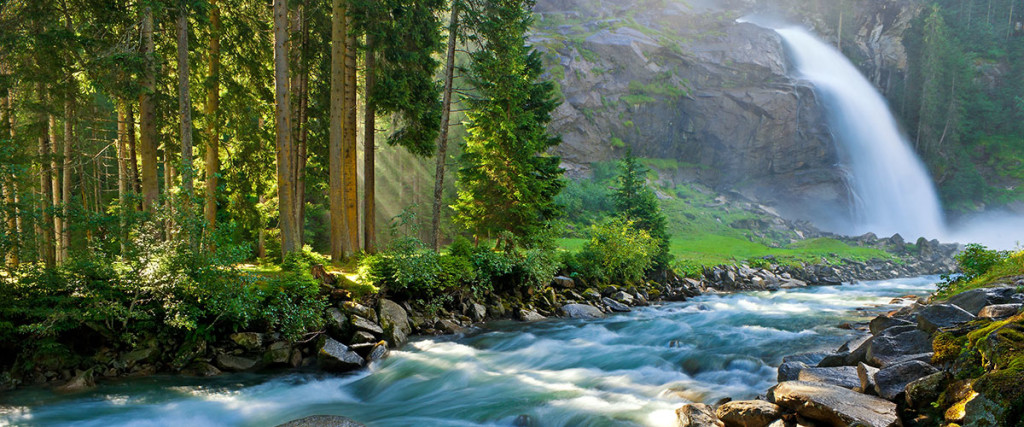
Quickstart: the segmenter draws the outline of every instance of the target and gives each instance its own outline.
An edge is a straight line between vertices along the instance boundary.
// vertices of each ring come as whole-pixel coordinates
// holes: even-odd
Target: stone
[[[365,427],[365,425],[345,417],[333,415],[313,415],[278,425],[277,427]]]
[[[849,389],[853,389],[860,386],[860,380],[858,376],[857,368],[852,366],[843,366],[839,367],[811,367],[800,370],[797,376],[797,381],[816,382],[834,385]]]
[[[984,306],[1004,304],[1020,303],[1020,297],[1015,288],[1006,286],[998,286],[1000,287],[983,288],[966,291],[956,295],[948,299],[947,303],[957,306],[974,315],[978,315]]]
[[[146,347],[132,351],[123,355],[120,360],[126,367],[131,367],[139,363],[142,363],[154,361],[159,354],[159,348],[155,345],[151,345]]]
[[[201,339],[191,339],[182,344],[182,345],[175,354],[175,357],[170,366],[174,369],[179,370],[190,364],[195,359],[199,356],[205,354],[207,349],[207,344],[205,340]]]
[[[85,391],[95,387],[95,382],[93,369],[88,369],[84,371],[78,371],[75,376],[64,384],[56,388],[56,391],[63,393],[75,393]]]
[[[358,331],[362,331],[367,332],[376,337],[382,337],[384,334],[383,328],[367,319],[360,316],[353,315],[350,319],[351,325]]]
[[[602,298],[601,293],[591,288],[587,288],[583,293],[583,296],[588,299],[591,300],[599,300]]]
[[[769,390],[767,396],[769,401],[794,411],[807,418],[837,426],[853,425],[858,424],[871,427],[892,427],[900,425],[895,404],[880,398],[863,394],[844,388],[827,384],[795,381],[782,382]]]
[[[938,369],[926,363],[916,360],[912,360],[904,362],[893,364],[881,369],[874,375],[875,381],[875,388],[879,396],[888,400],[895,401],[900,394],[904,392],[908,384],[919,379],[938,372]]]
[[[240,332],[231,334],[229,337],[232,341],[241,347],[249,351],[253,351],[262,347],[263,343],[263,335],[255,332]]]
[[[221,369],[229,371],[245,371],[254,368],[258,364],[256,360],[244,357],[227,354],[218,354],[215,360],[217,366]]]
[[[518,310],[518,317],[521,321],[528,322],[532,322],[546,319],[546,317],[540,314],[533,310],[523,309]]]
[[[357,331],[352,337],[349,341],[352,344],[373,343],[377,342],[377,338],[372,334],[368,332],[364,331]]]
[[[765,427],[782,417],[782,408],[775,404],[761,400],[750,400],[746,401],[733,401],[725,403],[718,407],[716,411],[717,417],[728,427]]]
[[[824,368],[846,366],[848,365],[847,361],[850,357],[850,352],[838,352],[829,354],[822,359],[816,366]]]
[[[348,316],[343,313],[340,309],[331,306],[327,311],[328,316],[327,327],[328,332],[334,336],[342,337],[347,335],[350,326]]]
[[[724,427],[725,425],[717,416],[714,410],[708,405],[701,403],[693,403],[684,405],[676,410],[679,427]]]
[[[604,297],[602,301],[609,309],[615,312],[629,312],[632,310],[624,304],[610,298]]]
[[[629,293],[622,291],[620,291],[613,294],[611,298],[616,301],[625,304],[629,305],[633,304],[635,297]]]
[[[403,307],[393,301],[386,299],[382,299],[379,304],[380,318],[380,323],[384,332],[384,337],[393,348],[398,349],[408,341],[408,337],[412,330],[407,312]]]
[[[566,304],[561,307],[562,314],[569,318],[579,319],[593,319],[606,317],[598,308],[589,305],[581,304]]]
[[[269,346],[263,357],[264,363],[271,364],[288,364],[291,357],[291,345],[285,341],[276,341]]]
[[[985,307],[980,310],[977,316],[979,318],[998,320],[1004,319],[1012,316],[1020,312],[1024,304],[1018,304],[1004,304],[990,305]]]
[[[853,348],[847,356],[846,361],[846,365],[851,366],[855,366],[859,363],[866,361],[867,356],[867,352],[871,345],[874,339],[874,336],[868,336],[860,345],[855,348]]]
[[[856,392],[868,394],[876,394],[875,374],[880,370],[878,368],[872,367],[862,362],[857,364],[857,371],[859,382],[858,387],[853,389]]]
[[[932,304],[924,307],[917,314],[918,328],[930,334],[935,332],[939,329],[953,326],[973,320],[977,317],[956,305],[948,304]]]
[[[390,350],[386,341],[380,341],[372,348],[369,354],[366,358],[367,363],[371,363],[379,361],[384,359],[388,357],[390,353]]]
[[[799,361],[789,361],[787,362],[783,362],[778,369],[777,381],[780,382],[797,380],[798,377],[801,370],[808,368],[808,365]]]
[[[866,354],[866,360],[868,364],[881,368],[897,361],[903,357],[931,352],[931,339],[928,333],[914,328],[901,326],[887,329],[874,338],[869,345]]]
[[[463,329],[461,325],[450,319],[439,319],[434,325],[437,330],[445,334],[455,334],[460,333]]]
[[[199,377],[209,377],[221,375],[222,371],[215,366],[207,362],[201,361],[195,361],[180,371],[183,375]]]
[[[801,362],[810,366],[815,366],[827,356],[834,353],[826,352],[812,352],[808,353],[800,353],[783,357],[782,361],[783,363],[792,362]]]
[[[478,303],[472,303],[470,306],[470,316],[474,322],[481,322],[485,320],[487,315],[487,311],[486,306]]]
[[[552,279],[552,286],[557,288],[564,289],[570,289],[574,288],[575,283],[573,279],[563,276],[557,276]]]
[[[364,359],[358,354],[347,346],[331,338],[326,338],[317,356],[318,365],[323,369],[327,371],[338,372],[346,372],[362,368],[364,364]]]
[[[353,301],[347,301],[342,303],[342,307],[345,311],[364,318],[376,323],[379,321],[377,313],[372,309]]]
[[[926,376],[913,381],[906,386],[905,393],[905,399],[908,407],[912,408],[921,409],[929,407],[931,403],[937,401],[944,389],[948,380],[948,373],[940,371]]]
[[[964,417],[960,424],[964,427],[990,427],[1011,425],[1004,420],[1009,408],[991,400],[983,394],[979,394],[965,403],[964,407]]]
[[[876,317],[869,322],[869,329],[872,335],[876,335],[889,328],[896,326],[906,326],[915,325],[911,322],[903,319],[888,316],[883,314]]]

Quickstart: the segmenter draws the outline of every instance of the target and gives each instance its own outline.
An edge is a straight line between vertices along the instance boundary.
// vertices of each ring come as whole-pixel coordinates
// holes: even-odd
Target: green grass
[[[1024,251],[1018,251],[1011,254],[990,269],[984,274],[970,280],[959,280],[951,283],[947,286],[943,286],[936,294],[937,299],[944,300],[963,292],[975,289],[993,286],[1002,283],[1002,279],[1011,277],[1024,275]]]

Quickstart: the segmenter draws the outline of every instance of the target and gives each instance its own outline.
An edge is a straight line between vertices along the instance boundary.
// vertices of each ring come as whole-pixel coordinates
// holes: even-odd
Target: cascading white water
[[[842,231],[852,234],[860,234],[871,231],[883,237],[898,232],[908,240],[923,236],[933,238],[946,235],[942,208],[933,183],[924,165],[911,148],[906,138],[900,131],[883,97],[844,55],[805,30],[795,28],[774,29],[783,39],[789,49],[792,61],[799,75],[813,84],[820,99],[826,108],[829,124],[844,151],[855,201],[854,220],[851,229]]]

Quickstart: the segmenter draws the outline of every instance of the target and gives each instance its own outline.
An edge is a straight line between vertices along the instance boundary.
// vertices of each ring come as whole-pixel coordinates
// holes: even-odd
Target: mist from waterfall
[[[854,199],[853,222],[848,230],[839,231],[855,235],[871,232],[886,237],[898,232],[906,239],[942,237],[946,234],[942,209],[935,187],[924,165],[912,149],[906,137],[900,130],[884,98],[875,88],[843,54],[805,30],[793,27],[774,30],[783,38],[798,76],[812,83],[820,100],[825,107],[829,124],[843,154]]]

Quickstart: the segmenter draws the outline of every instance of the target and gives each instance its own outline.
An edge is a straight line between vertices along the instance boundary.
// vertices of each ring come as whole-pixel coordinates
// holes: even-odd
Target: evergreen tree
[[[553,83],[536,81],[542,72],[540,54],[526,44],[526,32],[532,21],[533,0],[486,0],[477,30],[483,48],[472,54],[470,84],[478,95],[465,101],[469,107],[466,138],[459,172],[458,199],[453,207],[456,221],[469,229],[478,237],[497,236],[508,231],[527,244],[537,243],[548,221],[561,213],[553,200],[563,186],[560,158],[544,154],[546,150],[558,144],[561,140],[546,133],[546,126],[557,103],[553,96]]]
[[[614,195],[614,199],[618,216],[627,221],[631,221],[636,228],[647,231],[658,243],[658,250],[653,259],[653,271],[663,271],[669,269],[672,258],[669,252],[669,235],[667,231],[666,219],[662,212],[656,195],[652,189],[647,186],[645,176],[649,170],[638,163],[637,159],[633,156],[631,150],[627,150],[626,154],[620,163],[620,174],[618,178],[619,185]]]

